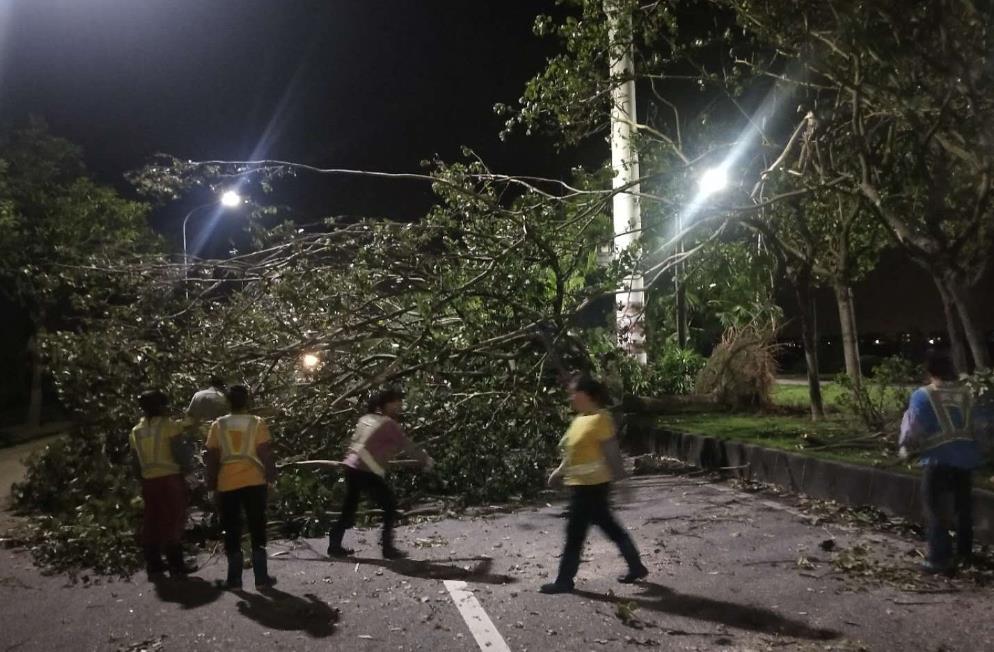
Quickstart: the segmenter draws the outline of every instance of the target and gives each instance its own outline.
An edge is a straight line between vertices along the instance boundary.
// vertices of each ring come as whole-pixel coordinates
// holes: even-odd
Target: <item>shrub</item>
[[[858,387],[847,374],[839,375],[836,380],[843,391],[839,399],[839,407],[845,415],[871,432],[890,432],[896,430],[915,383],[919,380],[920,371],[917,365],[899,356],[894,356],[880,360],[871,373]]]
[[[770,329],[748,325],[743,327],[731,327],[727,329],[704,366],[696,376],[696,389],[697,393],[714,395],[721,404],[735,408],[751,407],[764,408],[771,406],[776,369],[774,332]]]

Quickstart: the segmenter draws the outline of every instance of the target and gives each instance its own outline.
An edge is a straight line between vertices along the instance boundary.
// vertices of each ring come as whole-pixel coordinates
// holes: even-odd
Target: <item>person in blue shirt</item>
[[[922,467],[921,491],[926,520],[928,551],[923,571],[937,573],[952,571],[954,563],[950,529],[943,504],[951,494],[954,503],[956,542],[956,561],[969,564],[972,554],[973,532],[972,501],[972,472],[984,462],[978,439],[984,428],[969,388],[957,381],[956,371],[949,356],[943,352],[929,351],[925,365],[930,383],[912,393],[902,421],[899,443],[901,457],[916,454]]]

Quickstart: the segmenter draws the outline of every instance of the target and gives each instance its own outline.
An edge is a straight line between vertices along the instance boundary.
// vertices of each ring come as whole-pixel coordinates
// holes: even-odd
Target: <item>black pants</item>
[[[396,519],[397,506],[393,492],[383,478],[371,472],[358,470],[350,467],[344,467],[345,471],[346,493],[341,515],[330,531],[330,544],[340,547],[345,531],[355,526],[355,517],[360,497],[364,493],[376,503],[383,512],[382,546],[388,547],[393,545],[393,529]]]
[[[952,556],[952,546],[949,534],[950,524],[945,515],[943,503],[947,496],[951,495],[954,507],[957,554],[965,557],[971,555],[973,538],[972,501],[972,471],[944,465],[930,465],[924,467],[922,479],[922,494],[927,525],[927,532],[929,548],[928,559],[931,563],[941,566],[950,564]]]
[[[566,534],[566,542],[556,582],[560,584],[571,585],[578,570],[583,547],[590,525],[597,525],[618,547],[630,570],[636,570],[642,566],[640,556],[630,536],[614,517],[610,509],[609,498],[610,484],[605,484],[572,486]]]
[[[264,549],[266,544],[266,519],[267,485],[255,485],[230,491],[219,492],[220,512],[221,525],[224,531],[224,543],[227,556],[232,558],[241,554],[240,542],[242,534],[242,508],[245,512],[253,551]]]

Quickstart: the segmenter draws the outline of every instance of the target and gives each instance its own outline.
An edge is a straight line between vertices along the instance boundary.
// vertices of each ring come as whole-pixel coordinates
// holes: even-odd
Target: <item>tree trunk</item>
[[[812,421],[818,421],[823,419],[825,415],[820,383],[817,347],[817,335],[816,308],[811,289],[810,270],[804,270],[793,281],[793,286],[799,310],[803,345],[807,371],[811,417]]]
[[[833,286],[838,308],[840,323],[840,329],[843,345],[846,370],[847,375],[851,378],[854,386],[860,386],[862,379],[858,341],[858,337],[853,300],[853,295],[851,286],[842,283],[838,283]]]
[[[42,375],[43,367],[41,357],[41,347],[39,339],[40,331],[32,335],[29,341],[28,348],[31,359],[31,378],[29,402],[26,422],[29,427],[36,428],[41,425],[41,418],[43,398],[42,393]]]
[[[947,285],[951,299],[956,307],[968,343],[971,351],[976,370],[985,370],[990,368],[990,358],[985,337],[975,318],[975,309],[968,291],[965,286],[952,279]]]
[[[951,355],[958,374],[970,373],[970,366],[960,329],[957,317],[955,305],[948,289],[939,275],[933,273],[933,279],[941,298],[943,305],[947,331],[949,339]]]

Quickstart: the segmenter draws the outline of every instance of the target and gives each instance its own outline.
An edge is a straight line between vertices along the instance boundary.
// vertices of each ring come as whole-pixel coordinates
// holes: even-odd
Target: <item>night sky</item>
[[[156,151],[191,159],[283,158],[322,166],[391,171],[418,171],[420,161],[436,156],[455,161],[463,144],[475,148],[497,171],[562,175],[574,161],[575,155],[557,154],[547,141],[520,136],[502,144],[497,135],[503,125],[492,109],[494,102],[514,103],[528,78],[540,70],[552,47],[530,33],[535,14],[555,9],[552,0],[0,0],[0,123],[13,124],[33,113],[47,118],[54,132],[82,145],[90,169],[101,180],[129,192],[121,174],[142,164]],[[367,182],[319,177],[292,183],[269,201],[293,205],[306,219],[332,215],[380,215],[416,220],[432,202],[428,187],[417,184]],[[898,256],[891,256],[869,280],[856,289],[857,309],[864,331],[898,331],[912,324],[925,331],[942,329],[941,307],[928,277]],[[194,196],[156,209],[154,225],[178,242],[178,225],[187,210],[206,198]],[[838,329],[831,301],[821,302],[823,330]],[[607,144],[594,143],[586,156],[608,156]],[[989,308],[985,320],[994,326]]]
[[[151,153],[164,152],[188,159],[280,158],[325,166],[391,171],[418,171],[420,161],[434,157],[456,160],[461,144],[474,148],[495,168],[516,173],[549,172],[569,167],[546,144],[522,137],[501,144],[497,136],[502,124],[491,109],[496,101],[512,102],[521,94],[525,81],[542,67],[549,46],[530,33],[535,14],[553,8],[553,2],[321,0],[0,0],[0,120],[9,123],[32,113],[46,117],[55,132],[84,146],[90,169],[103,180],[120,184],[122,172],[140,166]],[[312,214],[364,213],[415,219],[431,202],[427,188],[324,180],[305,181],[299,197],[277,197]],[[176,204],[174,214],[183,215],[184,206]]]

